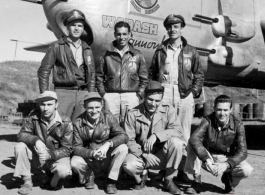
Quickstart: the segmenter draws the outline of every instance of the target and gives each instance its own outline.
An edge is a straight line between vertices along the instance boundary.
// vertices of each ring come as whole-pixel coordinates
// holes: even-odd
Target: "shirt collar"
[[[167,49],[171,49],[174,50],[178,49],[182,49],[182,40],[179,45],[178,44],[177,48],[174,48],[170,43],[169,41],[167,44]]]
[[[78,44],[74,44],[72,40],[68,37],[67,38],[68,42],[77,49],[80,47],[81,47],[81,40],[79,39],[77,43]]]
[[[57,110],[55,112],[55,119],[54,117],[53,122],[52,120],[50,124],[55,124],[57,122],[61,124],[62,122],[62,120]],[[42,117],[41,119],[42,121],[47,124],[48,123],[44,120],[43,119]]]

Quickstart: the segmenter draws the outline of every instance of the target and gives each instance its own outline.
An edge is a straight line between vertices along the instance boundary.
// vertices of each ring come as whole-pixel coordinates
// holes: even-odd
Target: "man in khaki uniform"
[[[161,104],[161,100],[163,99],[164,92],[164,88],[158,81],[150,81],[145,91],[145,101],[141,104],[128,112],[125,122],[125,128],[126,132],[129,137],[128,147],[129,149],[129,153],[126,158],[123,165],[125,171],[136,179],[135,189],[139,190],[144,188],[147,175],[147,169],[158,170],[166,170],[163,186],[170,194],[180,194],[181,192],[173,182],[173,178],[177,173],[178,166],[181,160],[184,144],[181,126],[172,106],[168,104]]]

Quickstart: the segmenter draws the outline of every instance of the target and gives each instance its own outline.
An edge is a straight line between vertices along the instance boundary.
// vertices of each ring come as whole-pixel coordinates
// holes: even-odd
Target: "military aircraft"
[[[89,0],[42,0],[42,5],[48,21],[47,28],[53,32],[58,39],[64,35],[68,35],[67,29],[63,24],[63,20],[66,13],[73,9],[78,9],[85,13],[86,18],[85,29],[82,39],[92,47],[95,56],[96,64],[98,64],[100,56],[109,44],[114,40],[113,29],[115,23],[121,20],[128,22],[132,28],[133,35],[130,41],[137,49],[141,50],[149,64],[156,48],[161,42],[167,38],[167,33],[163,25],[163,21],[168,14],[181,14],[185,19],[187,24],[183,31],[183,36],[187,39],[189,44],[197,48],[205,75],[205,85],[208,86],[222,85],[248,88],[265,89],[265,59],[265,47],[264,43],[265,39],[265,18],[264,14],[265,6],[265,1],[261,0],[151,0],[99,0],[95,1]],[[49,43],[47,44],[25,48],[26,50],[44,52],[47,50]]]

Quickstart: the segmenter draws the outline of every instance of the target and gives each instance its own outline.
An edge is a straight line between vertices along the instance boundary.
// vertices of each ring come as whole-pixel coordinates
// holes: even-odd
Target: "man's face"
[[[67,28],[69,32],[69,37],[72,38],[79,39],[82,34],[84,30],[84,24],[82,20],[73,20],[75,21],[71,21],[67,26]]]
[[[174,24],[168,25],[166,29],[170,39],[177,39],[181,36],[182,30],[181,23],[176,23],[178,24]]]
[[[131,34],[128,30],[128,28],[124,27],[119,27],[121,28],[116,28],[116,31],[114,33],[115,38],[116,38],[118,48],[119,47],[124,47],[129,44],[128,43],[128,42],[131,36]]]
[[[152,94],[148,95],[148,93],[145,98],[145,106],[148,112],[153,113],[155,112],[161,103],[161,102],[163,98],[163,94],[162,94],[154,93],[156,94]]]
[[[49,101],[42,102],[39,104],[40,108],[42,117],[48,119],[51,117],[52,117],[56,110],[58,106],[58,102],[57,104],[56,100],[51,100]]]
[[[85,104],[85,108],[87,112],[89,118],[93,119],[91,120],[96,120],[100,117],[100,113],[102,109],[102,104],[100,100],[93,100],[89,101],[86,101]]]
[[[227,120],[228,121],[230,113],[231,113],[232,109],[230,108],[230,104],[229,102],[225,102],[223,103],[219,103],[214,107],[215,115],[216,118],[219,124],[222,125],[226,124]]]

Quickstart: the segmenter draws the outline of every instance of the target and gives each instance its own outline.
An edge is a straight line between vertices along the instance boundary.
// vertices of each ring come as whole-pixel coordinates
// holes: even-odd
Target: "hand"
[[[221,175],[222,174],[227,170],[228,166],[229,165],[225,162],[221,162],[223,163],[212,163],[217,166],[216,167],[217,175]]]
[[[100,147],[94,152],[93,157],[96,157],[97,160],[101,160],[105,158],[106,158],[106,156],[111,144],[110,142],[106,142],[105,144]]]
[[[42,141],[38,140],[35,144],[35,148],[38,154],[46,151],[46,146]]]
[[[47,150],[44,151],[46,152],[39,153],[39,160],[44,161],[51,159],[51,155],[49,154]]]
[[[150,153],[148,154],[145,153],[142,155],[144,159],[145,159],[147,164],[146,163],[146,167],[153,166],[158,166],[160,162],[160,159],[154,155]]]
[[[156,142],[157,138],[155,134],[152,134],[147,140],[144,144],[144,150],[145,152],[150,153],[152,151],[154,143]]]
[[[218,176],[216,168],[216,164],[215,166],[214,163],[212,160],[208,159],[207,159],[205,164],[207,168],[207,170],[211,172],[214,176]]]

